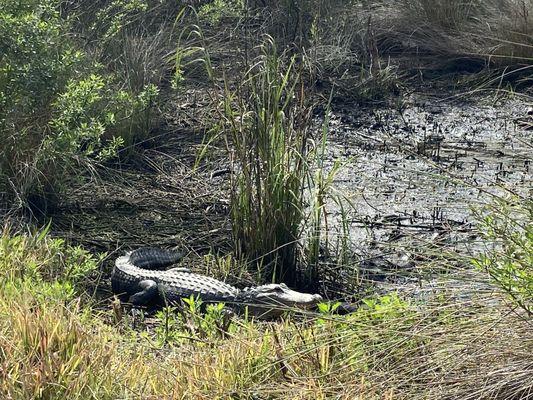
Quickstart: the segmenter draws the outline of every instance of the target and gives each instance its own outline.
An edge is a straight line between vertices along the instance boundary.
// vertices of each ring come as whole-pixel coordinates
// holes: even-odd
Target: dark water
[[[505,197],[512,193],[530,197],[533,189],[531,163],[533,155],[533,131],[524,129],[516,122],[527,115],[528,103],[518,98],[493,102],[491,98],[462,99],[450,97],[440,99],[416,94],[408,100],[402,113],[389,107],[373,110],[333,106],[330,117],[328,164],[332,165],[335,159],[345,164],[337,175],[333,185],[351,204],[344,216],[332,201],[329,206],[330,218],[339,226],[342,219],[348,221],[350,248],[361,262],[359,266],[369,279],[386,280],[385,275],[416,269],[421,265],[469,262],[467,258],[482,251],[487,244],[475,234],[473,210],[490,201],[495,195]]]

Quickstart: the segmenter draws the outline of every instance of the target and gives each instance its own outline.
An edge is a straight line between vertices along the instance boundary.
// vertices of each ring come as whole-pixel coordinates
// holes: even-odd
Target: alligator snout
[[[323,300],[322,296],[318,294],[301,294],[306,296],[303,296],[298,301],[293,304],[293,306],[304,309],[310,309],[317,305],[317,304]]]
[[[289,288],[284,284],[267,284],[253,289],[255,296],[255,298],[258,302],[287,307],[291,307],[303,309],[308,309],[314,307],[318,302],[322,301],[322,297],[318,294],[309,294],[296,291]]]

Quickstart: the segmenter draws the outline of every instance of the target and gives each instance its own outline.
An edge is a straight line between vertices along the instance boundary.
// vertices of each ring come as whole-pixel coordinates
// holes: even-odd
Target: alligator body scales
[[[180,253],[154,248],[142,248],[121,257],[116,260],[111,279],[113,292],[124,297],[131,303],[135,305],[146,305],[155,303],[170,304],[178,303],[180,299],[192,296],[200,298],[203,302],[223,302],[232,308],[237,309],[247,306],[252,314],[265,317],[272,317],[281,314],[284,309],[291,308],[309,309],[322,299],[320,295],[303,293],[291,290],[285,284],[271,284],[248,288],[242,290],[211,277],[193,273],[184,268],[175,268],[167,270],[160,270],[177,262],[181,257]]]

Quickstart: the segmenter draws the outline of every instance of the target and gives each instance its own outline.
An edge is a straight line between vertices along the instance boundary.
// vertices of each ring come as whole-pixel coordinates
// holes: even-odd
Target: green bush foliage
[[[215,25],[219,23],[224,17],[235,17],[244,16],[246,12],[246,5],[244,0],[214,0],[199,7],[198,12],[198,16],[203,20]]]
[[[474,260],[474,265],[479,269],[487,272],[495,284],[508,295],[512,302],[526,311],[529,315],[533,315],[533,200],[514,197],[510,199],[494,199],[495,203],[488,205],[479,211],[480,221],[480,228],[485,240],[491,244],[491,248]]]
[[[65,38],[66,33],[64,24],[54,6],[54,0],[36,1],[29,0],[17,2],[2,0],[0,15],[0,89],[0,120],[3,130],[12,126],[17,129],[19,123],[25,123],[19,117],[35,118],[63,88],[75,69],[80,67],[81,54],[73,49]]]
[[[111,76],[104,76],[102,67],[95,64],[69,40],[67,22],[61,18],[58,9],[59,2],[55,0],[14,2],[1,0],[0,17],[0,151],[0,198],[11,203],[14,208],[24,207],[34,198],[40,198],[44,204],[53,198],[70,179],[82,175],[85,167],[96,161],[103,161],[115,155],[118,148],[135,142],[146,130],[150,130],[151,111],[159,90],[153,85],[149,85],[136,96],[125,90],[117,90],[117,84]]]
[[[0,237],[0,274],[3,278],[0,287],[3,296],[10,297],[16,297],[18,293],[31,292],[37,301],[51,301],[57,304],[72,301],[76,295],[80,295],[86,286],[91,275],[96,271],[104,256],[95,257],[85,250],[78,246],[68,246],[63,239],[53,239],[48,236],[48,226],[39,233],[31,236],[21,234],[11,235],[5,230]]]

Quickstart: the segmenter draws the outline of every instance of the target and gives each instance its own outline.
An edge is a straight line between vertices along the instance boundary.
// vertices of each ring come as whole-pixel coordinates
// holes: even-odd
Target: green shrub
[[[111,77],[101,75],[102,67],[90,62],[84,54],[77,50],[68,36],[68,24],[61,17],[58,11],[59,2],[55,0],[15,2],[0,0],[0,142],[0,199],[16,208],[32,205],[42,209],[54,198],[71,178],[81,176],[85,171],[84,166],[113,157],[120,146],[132,144],[151,129],[152,109],[159,90],[150,84],[136,96],[124,90],[117,90],[118,83]]]
[[[203,304],[202,299],[192,297],[184,298],[181,310],[176,307],[166,307],[157,313],[156,317],[160,323],[155,329],[156,341],[160,346],[168,344],[181,344],[197,340],[201,341],[205,340],[216,341],[224,338],[227,332],[235,333],[236,329],[236,325],[231,322],[231,313],[225,309],[225,303]]]
[[[483,236],[490,245],[490,249],[473,260],[475,266],[479,269],[487,272],[495,284],[508,295],[512,302],[522,308],[529,314],[533,315],[533,200],[514,197],[510,199],[495,198],[494,203],[486,206],[479,211],[480,229]]]
[[[245,0],[215,0],[203,5],[198,10],[198,15],[200,19],[208,22],[214,25],[218,24],[224,17],[237,17],[244,16],[246,9]]]
[[[143,137],[145,131],[150,129],[150,122],[152,107],[158,94],[158,89],[153,85],[148,85],[140,94],[136,96],[125,90],[115,90],[115,84],[109,79],[105,79],[98,75],[91,75],[87,78],[70,82],[54,104],[54,115],[49,125],[51,129],[46,141],[51,145],[47,150],[65,159],[75,155],[81,155],[103,160],[114,155],[119,147],[133,145],[138,139]],[[105,137],[109,139],[106,143],[102,142]]]
[[[255,8],[261,10],[267,17],[269,21],[269,32],[281,43],[297,44],[301,48],[308,47],[309,41],[312,40],[318,26],[322,24],[329,24],[334,23],[345,10],[345,6],[355,7],[352,0],[276,0],[267,2],[255,2]]]
[[[108,41],[113,39],[129,25],[142,13],[148,11],[148,5],[146,0],[113,0],[108,2],[105,2],[103,6],[99,8],[97,12],[93,14],[94,18],[93,22],[90,26],[91,31],[102,40]]]
[[[29,119],[39,118],[42,110],[62,89],[73,73],[73,69],[80,67],[81,53],[75,51],[65,39],[66,32],[64,24],[55,8],[56,2],[52,0],[38,1],[30,0],[14,2],[7,0],[0,0],[0,121],[2,129],[24,127],[28,122],[19,117],[23,116]]]
[[[75,51],[64,38],[66,32],[58,13],[54,7],[55,1],[28,1],[14,2],[2,0],[0,4],[0,140],[3,144],[0,148],[0,195],[13,194],[27,191],[28,173],[34,169],[35,153],[40,150],[49,116],[49,108],[51,103],[64,87],[76,68],[80,67],[81,54]]]
[[[21,234],[11,235],[5,229],[0,238],[0,274],[3,278],[0,284],[6,291],[9,287],[19,290],[21,286],[26,287],[29,291],[43,295],[50,294],[51,298],[62,298],[70,300],[85,287],[89,278],[97,269],[103,258],[93,256],[79,246],[68,246],[63,239],[53,239],[47,236],[48,228],[45,228],[41,233],[30,236]]]

